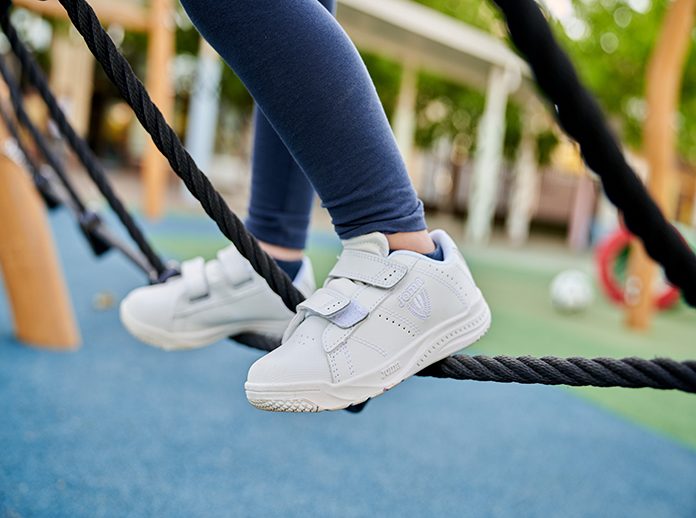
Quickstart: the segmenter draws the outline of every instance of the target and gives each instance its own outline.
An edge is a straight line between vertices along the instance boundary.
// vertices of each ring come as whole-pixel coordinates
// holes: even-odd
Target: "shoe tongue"
[[[344,250],[352,250],[365,252],[379,255],[386,258],[389,254],[389,246],[388,241],[385,235],[377,232],[364,235],[342,241]]]

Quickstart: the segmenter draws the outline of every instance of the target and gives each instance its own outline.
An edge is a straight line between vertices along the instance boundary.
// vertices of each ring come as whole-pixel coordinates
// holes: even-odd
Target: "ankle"
[[[276,260],[291,262],[302,261],[305,252],[301,249],[296,249],[284,247],[260,241],[259,242],[260,247],[269,255]]]
[[[427,230],[423,230],[412,232],[402,232],[391,234],[385,234],[388,241],[390,250],[407,250],[416,252],[424,255],[432,253],[436,250],[436,246],[432,240]]]

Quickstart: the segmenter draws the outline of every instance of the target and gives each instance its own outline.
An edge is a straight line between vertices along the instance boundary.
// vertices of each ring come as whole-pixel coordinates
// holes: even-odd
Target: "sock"
[[[302,260],[294,261],[284,261],[277,259],[275,259],[276,262],[281,269],[289,276],[291,280],[294,280],[298,273],[302,265]]]
[[[432,252],[427,254],[421,254],[423,255],[434,260],[440,261],[444,260],[444,255],[443,250],[440,244],[438,243],[433,243],[436,245],[436,249]],[[394,250],[389,249],[389,253],[391,254]]]
[[[426,254],[422,254],[425,256],[434,260],[441,261],[444,259],[443,249],[439,243],[435,243],[436,247],[436,248],[433,252]]]

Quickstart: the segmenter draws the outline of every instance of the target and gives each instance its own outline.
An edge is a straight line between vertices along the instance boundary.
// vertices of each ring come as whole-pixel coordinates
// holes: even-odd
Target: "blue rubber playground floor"
[[[227,340],[198,351],[168,353],[138,343],[120,325],[116,308],[99,311],[92,306],[95,295],[111,291],[117,300],[144,282],[144,276],[114,252],[99,260],[92,257],[69,216],[59,211],[50,216],[83,337],[83,346],[74,353],[53,353],[27,347],[14,340],[7,301],[0,293],[0,517],[448,517],[696,517],[696,396],[648,389],[576,389],[413,378],[372,402],[357,416],[343,411],[308,415],[287,415],[258,411],[246,402],[243,387],[248,367],[261,354]],[[548,282],[558,270],[583,260],[554,253],[515,255],[495,248],[466,251],[475,275],[493,310],[493,328],[471,353],[510,354],[696,358],[696,312],[683,307],[659,316],[650,335],[632,335],[622,328],[620,312],[600,299],[585,313],[571,317],[555,314],[547,301]],[[172,216],[161,223],[145,225],[162,254],[179,259],[200,253],[209,257],[226,242],[204,217]],[[313,232],[309,250],[321,281],[339,250],[338,240],[324,231]]]

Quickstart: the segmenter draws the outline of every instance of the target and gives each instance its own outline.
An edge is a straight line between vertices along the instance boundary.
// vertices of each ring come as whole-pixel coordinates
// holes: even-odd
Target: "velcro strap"
[[[348,328],[358,323],[367,317],[369,313],[367,309],[356,301],[336,291],[330,289],[322,288],[297,306],[298,310],[302,309],[321,316],[327,320],[342,328]]]
[[[253,276],[253,270],[250,264],[239,252],[236,248],[232,245],[218,251],[217,255],[219,263],[226,277],[233,286],[236,286],[251,280]]]
[[[342,277],[357,281],[364,282],[371,285],[382,288],[390,288],[397,284],[407,273],[407,267],[395,261],[369,253],[346,249],[341,254],[336,264],[329,274],[332,277]]]
[[[185,283],[187,293],[190,300],[193,300],[207,296],[209,292],[209,289],[205,273],[205,260],[200,256],[190,260],[184,261],[181,266],[181,276]]]

